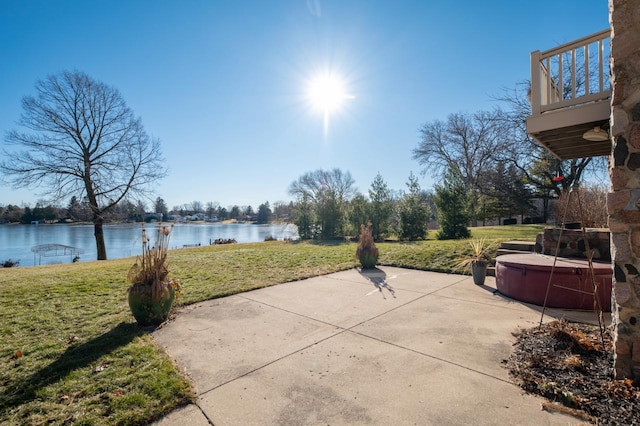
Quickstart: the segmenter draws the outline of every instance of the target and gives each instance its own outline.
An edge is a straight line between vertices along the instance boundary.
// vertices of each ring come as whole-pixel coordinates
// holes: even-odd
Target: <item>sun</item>
[[[323,116],[323,124],[325,138],[328,138],[330,117],[337,114],[343,110],[345,106],[345,101],[356,98],[353,95],[349,94],[342,78],[337,74],[327,72],[317,76],[308,80],[306,96],[308,102],[312,109],[320,112]]]
[[[313,107],[327,114],[337,111],[343,106],[345,100],[354,98],[347,93],[342,79],[334,75],[326,74],[314,78],[309,82],[307,96],[308,100]]]

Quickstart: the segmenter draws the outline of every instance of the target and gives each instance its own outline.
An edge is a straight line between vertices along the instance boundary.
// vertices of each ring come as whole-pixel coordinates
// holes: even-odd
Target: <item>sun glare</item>
[[[309,100],[314,107],[326,113],[330,113],[339,109],[345,100],[350,98],[350,96],[346,94],[342,81],[337,77],[329,75],[326,75],[317,77],[310,82],[308,94]]]
[[[348,94],[342,79],[335,75],[331,74],[324,74],[309,80],[307,91],[307,99],[312,108],[322,113],[324,118],[324,129],[325,137],[327,137],[329,130],[329,124],[330,116],[339,112],[344,106],[345,101],[355,98],[353,95]]]

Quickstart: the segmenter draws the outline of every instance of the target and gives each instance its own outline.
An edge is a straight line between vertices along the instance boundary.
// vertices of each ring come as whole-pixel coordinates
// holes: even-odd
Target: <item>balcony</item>
[[[590,141],[583,138],[584,133],[597,127],[608,133],[609,126],[611,90],[609,74],[610,30],[608,29],[589,36],[544,52],[537,51],[531,52],[531,93],[530,97],[532,112],[526,123],[527,133],[560,160],[609,155],[611,151],[611,143],[609,139],[602,141]]]

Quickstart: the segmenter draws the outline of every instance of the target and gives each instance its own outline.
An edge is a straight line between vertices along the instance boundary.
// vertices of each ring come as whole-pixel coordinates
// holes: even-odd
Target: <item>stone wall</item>
[[[610,22],[612,27],[611,50],[611,80],[613,89],[611,118],[612,156],[610,163],[611,190],[607,198],[607,205],[614,271],[614,280],[612,296],[612,316],[614,333],[615,359],[614,365],[617,378],[634,378],[640,381],[640,105],[640,24],[640,0],[609,0]]]
[[[552,256],[556,256],[556,249],[559,248],[558,253],[558,257],[579,258],[587,258],[586,246],[581,229],[563,229],[555,227],[553,228],[547,228],[541,233],[537,235],[535,250],[536,252]],[[611,261],[610,240],[610,234],[608,229],[604,228],[586,228],[586,235],[589,247],[593,254],[593,260]],[[560,244],[558,248],[558,239],[560,239]],[[563,235],[560,238],[561,230]]]

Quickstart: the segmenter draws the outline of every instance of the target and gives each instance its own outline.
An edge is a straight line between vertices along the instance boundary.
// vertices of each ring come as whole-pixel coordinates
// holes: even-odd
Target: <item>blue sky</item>
[[[491,98],[529,77],[529,52],[547,49],[609,27],[607,0],[462,0],[456,1],[306,0],[172,1],[0,0],[0,137],[16,127],[21,113],[21,97],[33,94],[36,81],[63,70],[78,70],[119,89],[128,105],[142,120],[148,133],[160,139],[170,175],[157,185],[157,193],[171,207],[197,201],[218,201],[222,206],[247,205],[289,200],[288,185],[306,172],[337,167],[352,174],[358,189],[365,193],[379,172],[392,190],[404,189],[410,172],[418,175],[422,188],[431,188],[434,181],[410,156],[418,141],[418,130],[425,122],[445,118],[449,113],[490,109],[498,104]],[[349,96],[330,116],[327,132],[322,113],[309,104],[308,84],[315,76],[327,72],[340,77]],[[0,205],[36,203],[39,190],[17,190],[1,187]]]

